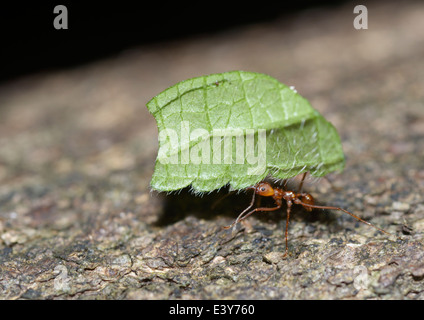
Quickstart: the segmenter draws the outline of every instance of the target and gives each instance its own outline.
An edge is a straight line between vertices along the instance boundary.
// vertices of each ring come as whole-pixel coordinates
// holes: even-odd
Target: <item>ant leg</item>
[[[262,197],[258,197],[256,201],[256,206],[259,207],[261,206],[261,201]]]
[[[251,215],[252,214],[259,211],[265,211],[270,212],[268,211],[273,211],[277,210],[281,208],[281,204],[280,203],[277,207],[273,207],[269,208],[269,207],[258,208],[254,209],[246,214],[243,218],[241,213],[238,218],[230,225],[226,227],[222,227],[225,229],[228,229],[234,226],[239,222],[245,219]],[[246,209],[243,213],[248,210]]]
[[[383,233],[390,235],[388,232],[374,225],[369,222],[364,220],[350,212],[344,209],[338,207],[326,206],[320,206],[307,204],[297,199],[293,201],[297,204],[299,204],[305,207],[321,209],[337,210],[342,211],[350,215],[355,218],[355,219],[368,225],[375,228],[376,229]]]
[[[285,248],[285,252],[283,256],[284,257],[286,257],[288,254],[288,230],[290,215],[292,203],[291,201],[287,201],[287,215],[286,220],[285,237],[285,242],[286,246]]]
[[[243,215],[254,205],[256,192],[254,192],[252,198],[250,205],[241,213],[239,215],[235,221],[230,225],[229,226],[225,226],[222,228],[227,229],[228,229],[232,227],[238,223]]]
[[[304,173],[301,180],[298,191],[298,193],[301,193],[302,191],[303,184],[306,176],[307,174],[307,172],[304,172]]]
[[[239,222],[245,219],[249,216],[255,212],[261,211],[265,211],[270,212],[268,211],[273,211],[277,210],[281,208],[281,205],[276,206],[278,207],[270,207],[272,208],[267,207],[257,208],[251,211],[243,217],[237,222]]]

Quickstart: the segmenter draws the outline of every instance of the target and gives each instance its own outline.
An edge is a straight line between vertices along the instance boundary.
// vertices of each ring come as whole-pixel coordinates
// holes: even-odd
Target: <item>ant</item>
[[[382,229],[366,221],[346,210],[338,207],[330,206],[323,206],[315,205],[315,199],[309,194],[301,191],[307,172],[302,175],[302,179],[297,193],[279,188],[274,188],[267,182],[261,182],[253,186],[247,188],[247,190],[254,190],[252,200],[250,204],[237,218],[231,225],[224,227],[225,230],[234,227],[238,223],[246,218],[255,212],[264,211],[268,212],[277,210],[282,207],[283,199],[287,205],[287,213],[285,233],[285,243],[286,245],[283,257],[286,257],[288,253],[288,230],[291,208],[293,204],[297,204],[302,205],[309,213],[313,209],[325,209],[342,211],[352,216],[357,220],[375,228],[381,232],[389,235],[389,233]],[[254,209],[247,213],[246,212],[251,209],[254,203],[256,194],[265,197],[272,197],[277,207],[262,207]],[[286,180],[284,186],[286,186],[287,182]]]

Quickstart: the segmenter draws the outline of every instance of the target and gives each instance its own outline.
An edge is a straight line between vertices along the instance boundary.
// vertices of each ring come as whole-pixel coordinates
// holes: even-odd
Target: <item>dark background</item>
[[[216,1],[200,1],[196,6],[185,2],[159,3],[147,3],[118,1],[112,2],[91,2],[76,3],[72,1],[42,1],[0,5],[1,62],[0,83],[22,75],[50,69],[70,67],[116,54],[125,49],[141,45],[166,41],[199,34],[209,34],[227,29],[235,26],[283,18],[301,10],[336,6],[346,1],[311,1],[249,2],[245,3]],[[53,21],[56,16],[53,12],[55,5],[65,5],[68,10],[68,30],[56,30],[53,26]]]

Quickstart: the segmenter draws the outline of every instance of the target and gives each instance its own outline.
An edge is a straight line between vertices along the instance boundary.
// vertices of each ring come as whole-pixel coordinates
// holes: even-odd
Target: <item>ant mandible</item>
[[[287,212],[285,234],[285,243],[286,245],[283,257],[286,257],[288,253],[288,230],[291,208],[293,204],[297,204],[302,205],[309,213],[313,209],[325,209],[342,211],[350,215],[359,221],[373,227],[383,233],[390,234],[386,231],[366,221],[346,210],[338,207],[330,206],[320,206],[314,204],[314,198],[309,193],[302,192],[302,188],[307,172],[302,175],[302,179],[297,193],[279,188],[274,188],[267,182],[261,182],[254,186],[246,188],[249,190],[254,190],[252,200],[250,204],[237,218],[231,225],[224,227],[225,230],[234,227],[238,223],[246,218],[255,212],[265,211],[268,212],[277,210],[282,207],[283,200],[285,200],[287,207]],[[254,203],[256,194],[265,197],[272,197],[277,207],[263,207],[254,209],[247,213],[246,212],[251,209]]]

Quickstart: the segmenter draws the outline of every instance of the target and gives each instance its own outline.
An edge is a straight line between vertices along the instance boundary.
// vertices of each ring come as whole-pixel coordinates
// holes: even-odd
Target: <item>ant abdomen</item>
[[[298,194],[297,196],[301,201],[303,203],[309,205],[314,205],[315,202],[313,196],[309,194],[305,193],[301,194]],[[312,211],[312,207],[304,206],[303,206],[308,212]]]

